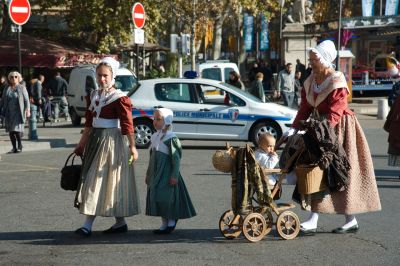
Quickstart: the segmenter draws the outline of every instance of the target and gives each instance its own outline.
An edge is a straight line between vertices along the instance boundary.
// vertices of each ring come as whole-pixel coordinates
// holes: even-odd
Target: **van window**
[[[203,69],[201,74],[202,78],[210,79],[220,81],[222,81],[222,73],[220,68],[206,68],[208,69]]]
[[[225,80],[224,82],[228,83],[229,79],[229,74],[231,71],[235,71],[236,72],[233,68],[227,67],[228,68],[224,68]]]
[[[89,76],[86,77],[85,85],[85,89],[86,95],[90,95],[92,91],[94,91],[96,88],[95,83],[93,77]]]
[[[134,76],[130,75],[117,75],[115,79],[115,86],[116,88],[121,90],[122,91],[127,92],[131,90],[137,82]]]
[[[185,102],[189,103],[192,102],[192,98],[190,94],[190,85],[185,83],[163,83],[159,84],[155,84],[155,93],[157,100],[164,101],[181,102]]]

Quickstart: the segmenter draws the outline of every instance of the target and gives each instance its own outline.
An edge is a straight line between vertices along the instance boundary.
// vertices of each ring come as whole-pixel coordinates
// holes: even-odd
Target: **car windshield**
[[[132,89],[137,82],[136,78],[134,76],[130,75],[117,75],[115,79],[115,86],[116,88],[122,90],[120,91],[128,92]]]
[[[228,87],[233,90],[241,96],[248,98],[249,98],[254,101],[258,102],[262,102],[261,100],[253,95],[246,91],[244,91],[238,88],[227,83],[220,82],[222,83],[219,84],[225,85],[223,86]],[[267,98],[266,101],[268,101]]]

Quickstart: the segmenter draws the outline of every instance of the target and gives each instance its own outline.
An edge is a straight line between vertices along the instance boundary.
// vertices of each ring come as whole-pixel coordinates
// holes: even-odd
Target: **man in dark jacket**
[[[59,108],[61,107],[62,112],[66,119],[68,119],[69,118],[68,111],[67,93],[68,83],[61,76],[60,72],[57,71],[54,78],[49,82],[48,87],[51,95],[55,104],[54,114],[56,122],[58,120],[59,114]]]

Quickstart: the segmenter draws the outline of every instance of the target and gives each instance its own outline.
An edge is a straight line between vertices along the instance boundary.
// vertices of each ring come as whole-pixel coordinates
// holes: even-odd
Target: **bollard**
[[[378,108],[377,119],[382,120],[386,119],[387,116],[389,111],[389,108],[387,99],[378,99]]]
[[[33,104],[31,104],[31,115],[29,121],[29,140],[38,140],[37,129],[37,106]]]

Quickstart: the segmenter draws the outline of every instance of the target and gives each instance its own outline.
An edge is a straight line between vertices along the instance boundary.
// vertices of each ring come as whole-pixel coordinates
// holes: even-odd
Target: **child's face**
[[[155,129],[158,130],[162,130],[164,126],[164,119],[160,112],[156,112],[158,111],[154,112],[153,119],[153,124]]]
[[[275,142],[275,140],[271,139],[267,139],[267,140],[262,142],[261,144],[260,142],[260,148],[264,150],[265,152],[270,153],[274,152]]]

